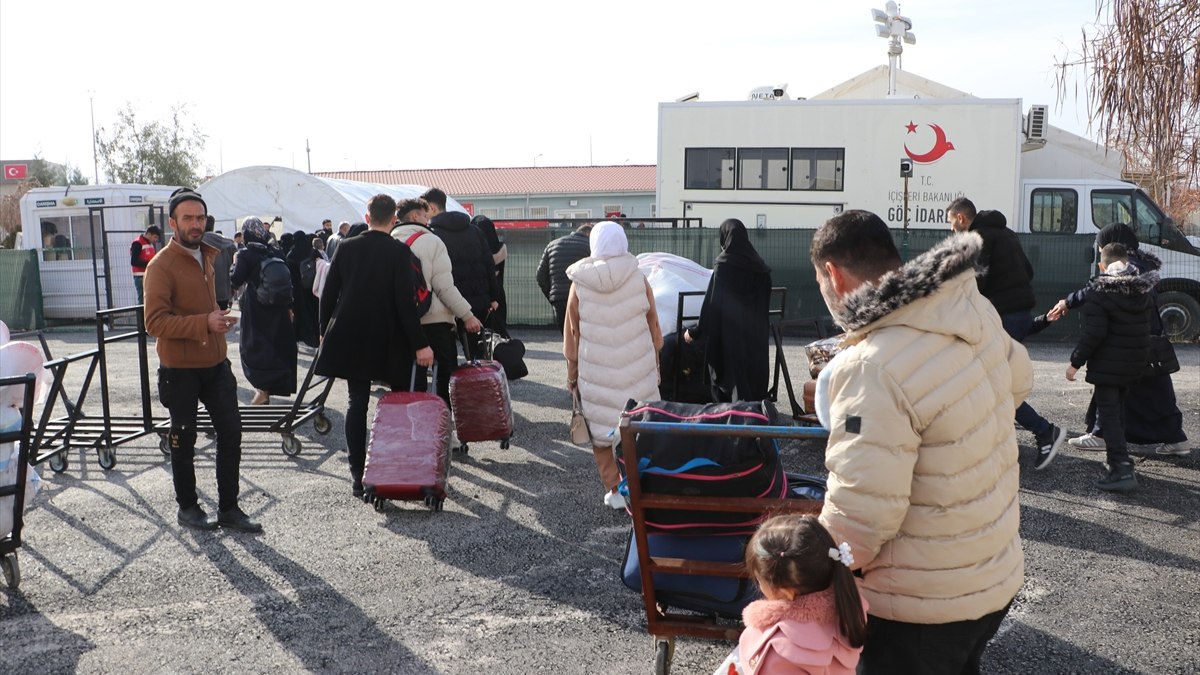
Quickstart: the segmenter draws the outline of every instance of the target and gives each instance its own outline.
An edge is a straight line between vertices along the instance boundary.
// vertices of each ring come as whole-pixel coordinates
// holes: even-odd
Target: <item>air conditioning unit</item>
[[[1027,141],[1044,141],[1047,122],[1048,110],[1048,105],[1032,105],[1025,119],[1025,127],[1024,131]]]

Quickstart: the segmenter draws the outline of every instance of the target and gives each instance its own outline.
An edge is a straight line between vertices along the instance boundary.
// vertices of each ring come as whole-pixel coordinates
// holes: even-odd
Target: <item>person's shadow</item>
[[[278,644],[290,652],[311,672],[370,672],[382,669],[413,674],[436,673],[435,669],[383,630],[361,609],[318,576],[309,572],[301,565],[277,552],[257,538],[237,535],[213,536],[197,547],[252,606],[259,623],[272,633]],[[278,583],[263,577],[240,561],[248,554],[285,580],[289,594],[281,591]]]

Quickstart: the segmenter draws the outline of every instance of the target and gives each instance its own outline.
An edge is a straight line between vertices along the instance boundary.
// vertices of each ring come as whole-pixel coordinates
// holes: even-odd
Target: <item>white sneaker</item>
[[[612,491],[605,494],[602,502],[607,506],[615,510],[625,510],[627,507],[627,503],[625,497],[616,491]]]
[[[1155,449],[1155,455],[1165,455],[1184,456],[1190,454],[1191,449],[1187,444],[1187,440],[1175,443],[1167,443],[1159,444]]]
[[[1069,439],[1068,444],[1077,449],[1097,451],[1102,451],[1107,449],[1105,440],[1101,437],[1097,437],[1090,433],[1078,437]]]

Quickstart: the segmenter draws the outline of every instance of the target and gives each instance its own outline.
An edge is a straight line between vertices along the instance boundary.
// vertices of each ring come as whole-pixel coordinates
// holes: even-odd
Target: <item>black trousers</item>
[[[347,380],[348,408],[345,419],[345,435],[347,443],[348,463],[352,479],[356,486],[361,484],[365,465],[366,448],[368,433],[367,413],[371,395],[371,380]],[[392,391],[404,390],[393,387]]]
[[[1096,408],[1097,419],[1103,422],[1103,435],[1107,449],[1107,460],[1110,467],[1120,463],[1133,463],[1128,453],[1125,431],[1125,402],[1130,388],[1098,384],[1094,386],[1093,398]]]
[[[241,427],[237,396],[237,386],[229,360],[209,368],[158,368],[159,400],[170,412],[171,427],[168,439],[176,500],[181,510],[198,504],[194,463],[194,452],[197,435],[196,422],[199,402],[203,403],[210,416],[217,437],[216,470],[219,510],[226,511],[238,506]]]
[[[554,314],[554,320],[560,334],[564,332],[565,324],[567,301],[565,300],[559,302],[551,302]]]
[[[994,636],[1012,602],[1007,607],[977,619],[941,624],[919,624],[895,621],[868,615],[868,636],[861,655],[858,673],[868,675],[975,675],[979,673],[982,654],[989,640]]]
[[[450,407],[449,392],[449,384],[452,372],[457,365],[458,352],[456,325],[448,323],[432,323],[422,325],[425,336],[433,352],[436,365],[436,392]],[[423,392],[428,391],[427,380],[427,369],[418,365],[415,391]]]

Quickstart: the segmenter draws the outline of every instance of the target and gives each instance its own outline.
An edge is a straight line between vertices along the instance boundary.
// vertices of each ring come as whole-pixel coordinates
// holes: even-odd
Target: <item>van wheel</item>
[[[1200,336],[1200,301],[1184,292],[1173,291],[1161,293],[1158,298],[1159,311],[1166,335],[1174,341],[1191,341]]]

